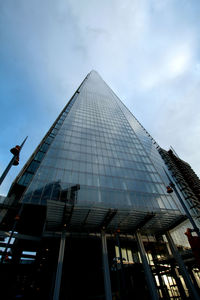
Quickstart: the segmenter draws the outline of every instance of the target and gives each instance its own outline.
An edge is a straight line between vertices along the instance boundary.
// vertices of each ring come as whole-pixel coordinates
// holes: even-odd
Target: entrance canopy
[[[185,220],[185,216],[178,211],[172,210],[173,211],[166,210],[155,212],[140,211],[138,210],[123,209],[118,210],[113,208],[107,208],[99,206],[90,206],[72,205],[50,200],[47,203],[47,215],[46,230],[51,231],[58,230],[65,224],[70,231],[76,231],[97,232],[104,229],[108,232],[115,232],[117,229],[124,233],[134,233],[135,229],[140,229],[144,233],[149,233],[154,234],[168,230],[174,227],[184,220]]]

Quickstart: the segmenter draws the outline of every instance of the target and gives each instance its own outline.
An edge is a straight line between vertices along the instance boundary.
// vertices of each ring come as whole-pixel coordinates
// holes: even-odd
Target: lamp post
[[[19,155],[22,148],[28,137],[28,135],[24,140],[20,146],[18,145],[17,144],[14,148],[10,149],[10,151],[13,155],[13,156],[8,165],[4,171],[0,178],[0,185],[1,185],[6,176],[13,165],[17,166],[19,163]]]

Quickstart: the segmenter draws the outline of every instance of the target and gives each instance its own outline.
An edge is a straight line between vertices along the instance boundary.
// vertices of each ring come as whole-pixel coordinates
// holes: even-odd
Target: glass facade
[[[29,164],[24,170],[18,180],[19,184],[27,186],[21,201],[26,203],[46,205],[48,200],[66,202],[66,192],[72,186],[79,184],[80,188],[77,194],[76,206],[87,207],[96,207],[104,209],[111,209],[147,212],[171,213],[177,215],[182,214],[181,209],[175,195],[166,194],[166,180],[163,170],[164,164],[156,148],[155,142],[141,125],[95,71],[91,71],[85,79],[70,101],[64,109],[34,154]]]

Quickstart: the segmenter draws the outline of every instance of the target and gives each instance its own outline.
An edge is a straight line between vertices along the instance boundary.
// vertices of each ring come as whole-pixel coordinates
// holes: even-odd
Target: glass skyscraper
[[[143,242],[148,241],[156,244],[155,236],[163,234],[185,219],[185,213],[175,193],[167,193],[166,187],[169,183],[171,175],[164,161],[159,154],[159,146],[121,101],[102,79],[95,70],[88,74],[43,139],[12,185],[7,197],[12,200],[12,206],[19,210],[17,219],[12,223],[13,213],[8,212],[4,220],[4,229],[12,229],[9,224],[14,225],[14,231],[22,235],[34,236],[40,239],[41,246],[33,246],[31,251],[35,252],[35,261],[39,260],[41,249],[48,247],[55,254],[51,261],[50,273],[55,274],[48,278],[50,285],[54,287],[49,295],[44,287],[39,297],[43,299],[78,299],[78,293],[74,288],[82,281],[73,274],[75,268],[84,275],[87,271],[83,272],[81,263],[77,264],[76,260],[87,260],[86,269],[90,264],[95,265],[100,288],[95,280],[94,285],[97,289],[96,295],[91,285],[87,287],[80,285],[85,299],[130,299],[134,293],[148,299],[172,299],[171,292],[166,292],[164,280],[161,274],[155,273],[155,258],[151,255],[148,262],[142,257],[145,252]],[[136,276],[128,273],[137,265],[139,273],[142,274],[140,267],[141,262],[144,266],[146,279],[141,275],[142,282],[147,282],[147,289],[142,292],[142,284],[139,292]],[[174,283],[176,287],[177,299],[182,299],[181,293],[185,293],[185,298],[189,295],[186,288],[177,287],[181,284],[175,275]],[[103,274],[101,279],[100,268],[97,262],[99,258],[99,234],[102,240],[103,262]],[[18,244],[29,252],[34,241],[25,244],[22,238]],[[62,269],[56,273],[56,264],[58,253],[62,263]],[[73,251],[65,250],[65,240],[70,241],[70,236]],[[74,263],[66,263],[70,253],[73,257]],[[137,242],[138,246],[131,250],[130,243]],[[65,288],[65,281],[71,282],[71,288]],[[74,276],[73,283],[67,270]],[[61,244],[57,243],[61,233]],[[81,244],[85,235],[85,245]],[[150,266],[153,265],[154,277]],[[54,238],[56,247],[52,247]],[[126,244],[121,238],[126,238]],[[137,273],[136,268],[133,273]],[[104,279],[104,284],[100,282]]]
[[[156,148],[155,142],[96,72],[92,71],[83,82],[54,124],[16,181],[20,185],[25,186],[25,191],[20,201],[26,203],[45,205],[53,205],[53,202],[66,202],[66,190],[79,183],[80,187],[77,194],[74,216],[75,221],[71,220],[71,226],[79,226],[87,214],[86,207],[90,210],[91,218],[97,208],[100,213],[93,221],[88,220],[88,226],[98,226],[101,222],[108,209],[117,209],[118,213],[110,225],[110,229],[119,229],[128,230],[134,228],[134,224],[147,213],[156,213],[150,225],[151,230],[157,230],[178,218],[182,213],[180,205],[175,196],[166,194],[166,186],[168,182],[163,170],[164,164]],[[125,220],[123,213],[126,210],[136,216]],[[80,215],[82,207],[84,212]],[[159,221],[162,214],[162,222]]]

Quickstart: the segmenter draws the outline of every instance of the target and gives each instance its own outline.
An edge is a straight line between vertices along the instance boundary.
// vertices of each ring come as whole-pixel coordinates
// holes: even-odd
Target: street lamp
[[[13,155],[13,156],[8,165],[4,171],[1,177],[0,178],[0,185],[1,185],[6,176],[13,165],[16,166],[19,164],[19,155],[22,148],[28,137],[28,135],[24,140],[20,146],[18,145],[17,144],[14,148],[10,149],[10,151]]]

